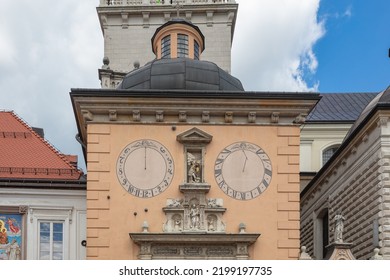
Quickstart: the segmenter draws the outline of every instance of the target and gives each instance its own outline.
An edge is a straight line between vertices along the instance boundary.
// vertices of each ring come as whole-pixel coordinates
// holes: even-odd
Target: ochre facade
[[[254,244],[249,247],[249,259],[297,259],[299,252],[299,160],[300,131],[298,126],[274,126],[270,125],[258,126],[223,125],[196,125],[186,124],[173,126],[168,124],[155,125],[139,124],[88,124],[87,131],[88,186],[87,199],[87,259],[138,259],[139,247],[129,238],[129,233],[141,232],[144,221],[148,223],[150,233],[163,233],[163,225],[167,220],[162,208],[166,206],[167,199],[181,198],[183,194],[179,191],[179,185],[185,181],[186,165],[184,146],[176,140],[176,136],[195,127],[214,137],[211,142],[205,146],[204,165],[204,181],[211,185],[208,197],[223,199],[223,206],[227,209],[223,216],[223,220],[226,226],[226,234],[238,234],[240,222],[246,224],[246,233],[257,233],[261,235]],[[168,188],[160,194],[151,198],[138,198],[128,193],[118,181],[116,167],[119,155],[128,144],[140,139],[152,139],[160,143],[168,149],[174,160],[174,177]],[[219,188],[214,175],[214,167],[218,154],[226,147],[235,142],[250,142],[262,148],[270,158],[272,166],[272,179],[267,189],[258,197],[248,200],[239,200],[229,197]]]

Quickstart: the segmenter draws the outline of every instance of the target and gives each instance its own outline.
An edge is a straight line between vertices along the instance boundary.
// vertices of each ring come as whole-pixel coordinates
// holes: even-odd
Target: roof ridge
[[[47,140],[43,138],[39,135],[28,125],[26,121],[25,121],[18,115],[13,111],[10,111],[11,115],[18,121],[28,130],[43,143],[61,159],[69,168],[74,170],[80,174],[80,176],[82,175],[82,171],[71,164],[65,156],[52,144]]]

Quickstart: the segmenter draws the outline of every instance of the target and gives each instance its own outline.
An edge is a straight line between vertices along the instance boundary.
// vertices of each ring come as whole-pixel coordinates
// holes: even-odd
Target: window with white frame
[[[44,260],[64,260],[64,221],[39,221],[39,259]]]
[[[34,230],[28,232],[28,237],[32,245],[27,247],[31,249],[29,259],[52,260],[68,260],[70,257],[70,225],[72,222],[73,207],[59,206],[55,207],[45,206],[33,206],[29,207],[30,221]]]

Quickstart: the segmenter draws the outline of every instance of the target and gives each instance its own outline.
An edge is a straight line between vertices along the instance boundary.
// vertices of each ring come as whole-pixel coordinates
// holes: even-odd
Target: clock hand
[[[146,147],[144,147],[144,153],[145,151],[144,156],[144,170],[148,169],[146,167],[147,158],[146,153]]]
[[[245,159],[242,171],[243,173],[245,171],[246,163],[248,159],[248,158],[244,150],[241,151],[244,153]]]

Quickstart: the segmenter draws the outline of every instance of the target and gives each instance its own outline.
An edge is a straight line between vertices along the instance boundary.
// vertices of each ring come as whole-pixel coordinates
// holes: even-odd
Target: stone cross
[[[179,0],[176,0],[176,3],[174,7],[176,8],[177,12],[177,18],[181,17],[180,16],[180,8],[184,7],[182,6],[184,5],[180,4]]]

